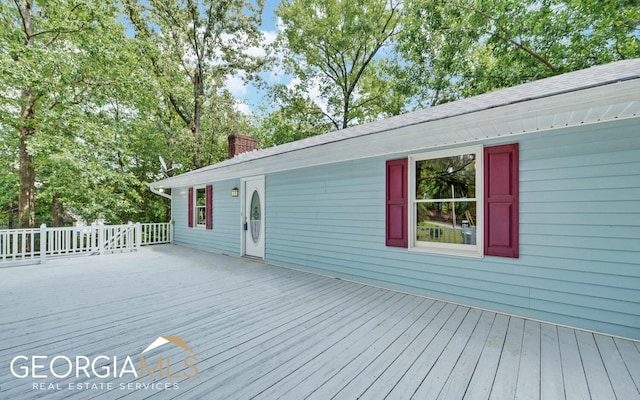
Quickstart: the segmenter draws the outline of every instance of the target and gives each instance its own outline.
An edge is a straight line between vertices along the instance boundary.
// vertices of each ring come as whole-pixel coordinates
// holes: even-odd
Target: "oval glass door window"
[[[260,199],[258,191],[253,191],[250,207],[250,222],[251,234],[253,242],[257,244],[260,238],[261,222],[261,210]]]

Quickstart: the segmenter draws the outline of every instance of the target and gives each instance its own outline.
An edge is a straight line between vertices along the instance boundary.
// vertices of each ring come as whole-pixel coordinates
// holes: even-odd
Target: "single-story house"
[[[230,137],[230,158],[223,162],[153,183],[151,189],[171,188],[175,243],[229,255],[254,257],[269,263],[495,311],[640,340],[640,58],[598,66],[262,150],[253,150],[256,141],[240,134]]]

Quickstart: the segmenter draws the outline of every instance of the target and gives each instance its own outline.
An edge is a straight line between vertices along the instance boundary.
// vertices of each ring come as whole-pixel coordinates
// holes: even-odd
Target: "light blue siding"
[[[385,246],[385,160],[407,155],[399,154],[269,174],[266,178],[266,261],[272,263],[431,297],[522,316],[640,339],[640,137],[638,119],[575,128],[568,128],[483,143],[489,145],[519,141],[520,148],[520,259],[494,257],[472,258],[432,254]],[[186,228],[186,188],[175,193],[173,206],[177,242],[231,254],[239,254],[240,238],[236,223],[240,207],[238,199],[231,199],[229,192],[239,181],[214,184],[214,233]]]
[[[235,256],[240,255],[240,218],[241,208],[240,197],[231,198],[231,189],[235,187],[240,188],[240,179],[213,183],[213,230],[207,230],[203,228],[189,228],[187,222],[188,210],[188,201],[187,196],[188,188],[174,188],[172,192],[172,218],[174,222],[174,240],[177,244],[204,249]]]

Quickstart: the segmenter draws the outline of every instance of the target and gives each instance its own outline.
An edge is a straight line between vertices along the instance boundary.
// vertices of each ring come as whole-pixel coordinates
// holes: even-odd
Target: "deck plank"
[[[524,332],[519,370],[518,374],[515,398],[521,400],[540,400],[541,374],[541,324],[538,322],[526,320],[524,327]]]
[[[424,315],[433,307],[436,301],[425,299],[419,299],[422,301],[416,307],[391,329],[381,336],[375,342],[368,346],[360,353],[350,359],[347,357],[346,364],[339,368],[333,369],[330,374],[326,374],[324,379],[317,386],[305,385],[300,385],[285,394],[294,398],[316,398],[327,399],[332,397],[356,376],[363,372],[366,367],[372,364],[380,357],[384,357],[385,353],[389,352],[393,345],[397,343],[406,344],[405,338],[412,336],[409,333],[412,327],[419,323]]]
[[[327,357],[331,356],[335,366],[340,365],[334,357],[335,353],[325,356],[328,351],[340,347],[345,350],[340,344],[348,342],[355,346],[354,340],[350,336],[356,337],[360,341],[366,341],[372,337],[365,337],[375,327],[379,325],[385,326],[392,322],[386,317],[397,313],[407,302],[403,296],[395,296],[381,306],[377,307],[378,314],[370,313],[362,318],[344,326],[344,328],[310,346],[303,352],[297,352],[290,358],[284,362],[279,362],[267,373],[254,382],[257,388],[270,388],[280,382],[287,388],[291,388],[291,375],[297,372],[301,375],[316,372],[319,367],[326,365]],[[252,398],[264,392],[254,387],[246,387],[241,390],[232,392],[236,395],[244,398]],[[319,385],[322,380],[317,380],[308,383],[312,385]],[[306,370],[311,367],[311,371]]]
[[[597,334],[594,337],[601,356],[606,371],[617,399],[640,400],[640,391],[636,388],[632,378],[622,356],[615,345],[613,338]]]
[[[481,355],[466,392],[463,399],[474,400],[485,400],[489,398],[497,372],[500,358],[503,348],[506,336],[510,317],[503,315],[497,315],[494,321],[491,331],[487,340],[484,344]]]
[[[323,399],[469,399],[507,398],[530,399],[640,399],[640,343],[466,307],[237,258],[213,254],[171,245],[160,245],[133,253],[52,261],[44,265],[0,269],[0,306],[9,312],[0,313],[0,368],[6,368],[12,357],[18,354],[114,355],[136,359],[151,342],[161,335],[179,335],[197,352],[199,373],[197,379],[159,377],[107,377],[104,382],[116,385],[116,390],[34,390],[31,383],[51,380],[18,379],[7,373],[0,374],[0,399],[126,399],[218,398],[243,400],[248,398]],[[141,385],[155,382],[176,384],[180,390],[118,390],[118,385]],[[156,349],[144,355],[151,361],[160,356],[181,360],[184,349]],[[94,378],[72,376],[53,380],[61,385],[95,383]],[[172,374],[186,372],[186,366],[172,363]]]
[[[367,390],[390,365],[417,339],[426,328],[430,326],[436,317],[440,315],[446,303],[437,301],[433,303],[417,318],[416,322],[404,331],[398,338],[385,348],[368,363],[357,366],[352,366],[353,371],[349,369],[342,370],[332,378],[328,380],[310,395],[308,399],[320,400],[349,398],[349,395],[359,394]]]
[[[283,349],[296,353],[305,353],[299,348],[309,338],[318,337],[317,331],[330,327],[334,318],[344,319],[342,312],[348,313],[366,305],[368,300],[376,294],[376,290],[371,290],[365,296],[360,290],[355,292],[353,296],[346,297],[337,301],[330,300],[324,306],[313,312],[299,313],[284,313],[288,316],[286,321],[276,321],[259,326],[265,330],[258,332],[249,332],[245,335],[240,334],[238,339],[221,343],[211,342],[215,345],[209,348],[205,348],[203,352],[212,355],[198,363],[205,372],[202,376],[203,380],[182,393],[194,398],[201,398],[211,391],[211,387],[243,387],[249,379],[243,379],[244,376],[252,376],[272,364],[272,358],[276,355],[281,358]],[[362,299],[358,299],[358,294],[362,295]],[[129,396],[126,398],[139,398]]]
[[[362,399],[383,398],[387,396],[390,392],[402,378],[408,369],[414,364],[416,360],[435,339],[446,323],[452,318],[458,307],[451,304],[446,304],[432,321],[404,350],[373,382],[369,387],[361,387],[358,385],[351,385],[342,391],[339,398],[358,398]]]
[[[298,369],[281,381],[259,394],[256,398],[268,398],[283,397],[296,399],[307,398],[318,388],[337,375],[339,371],[359,365],[365,365],[372,361],[366,357],[380,352],[380,347],[388,347],[390,341],[398,338],[418,317],[417,313],[424,313],[424,299],[415,298],[394,313],[392,317],[378,323],[381,329],[388,328],[383,333],[375,329],[368,329],[356,340],[352,337],[347,338],[353,343],[346,348],[342,346],[333,346],[316,358],[312,360],[303,368]],[[335,363],[339,358],[343,363]],[[355,373],[351,369],[351,374]]]
[[[324,345],[320,342],[314,351],[305,352],[304,357],[299,357],[291,363],[281,365],[271,373],[276,375],[271,386],[264,385],[268,389],[258,393],[260,397],[271,398],[282,396],[294,398],[303,398],[301,394],[294,395],[290,392],[294,389],[308,391],[324,383],[333,370],[344,367],[348,362],[374,343],[381,333],[385,333],[401,322],[405,315],[415,307],[417,302],[404,298],[394,304],[378,315],[371,315],[371,319],[356,327],[350,327],[351,331],[347,332],[343,337],[336,336]],[[247,397],[255,398],[255,394],[247,393]],[[344,347],[344,343],[349,343],[348,347]]]
[[[430,370],[422,381],[412,397],[418,399],[435,399],[443,389],[456,364],[462,353],[468,344],[483,312],[477,309],[473,309],[468,312],[459,328],[453,334],[451,339]],[[419,370],[414,372],[418,377],[421,375]]]
[[[558,336],[560,345],[561,361],[562,366],[566,398],[569,400],[582,400],[591,398],[576,338],[576,334],[574,330],[563,327],[558,327]]]
[[[204,360],[203,366],[208,369],[202,375],[203,379],[201,383],[186,393],[190,396],[202,398],[209,392],[211,385],[220,387],[221,397],[226,399],[225,394],[232,394],[248,385],[251,385],[264,375],[276,368],[281,364],[287,362],[300,353],[304,354],[309,347],[322,337],[326,338],[335,335],[339,335],[352,324],[367,318],[368,305],[374,309],[394,295],[390,293],[384,293],[377,298],[375,289],[369,297],[365,297],[345,306],[333,315],[324,315],[322,319],[313,321],[305,326],[299,326],[258,345],[250,348],[241,353],[232,350],[225,358]]]
[[[616,398],[597,346],[592,333],[581,331],[576,331],[576,337],[588,385],[590,394],[592,398],[601,399],[612,399]]]
[[[413,398],[417,390],[426,377],[432,370],[447,346],[451,343],[452,338],[462,325],[470,310],[465,307],[458,307],[453,314],[431,342],[423,351],[409,368],[405,372],[401,378],[396,382],[387,396],[390,398],[399,398],[406,399]],[[471,324],[476,325],[472,317],[470,320]],[[473,329],[468,327],[469,333]]]
[[[561,400],[565,399],[565,393],[560,346],[557,329],[557,326],[548,324],[541,324],[541,338],[540,355],[541,359],[540,370],[540,382],[542,383],[540,387],[540,398],[544,400],[547,399],[556,399]]]
[[[615,338],[614,341],[634,382],[636,389],[640,389],[640,342],[633,342],[617,338]]]
[[[461,355],[458,359],[455,366],[449,375],[445,384],[437,397],[440,400],[457,400],[463,398],[479,359],[484,345],[491,330],[495,317],[494,313],[483,311],[482,315]]]
[[[489,399],[498,400],[515,398],[516,388],[520,369],[521,351],[523,346],[524,328],[524,320],[517,318],[510,318],[508,330],[502,350],[496,375]]]

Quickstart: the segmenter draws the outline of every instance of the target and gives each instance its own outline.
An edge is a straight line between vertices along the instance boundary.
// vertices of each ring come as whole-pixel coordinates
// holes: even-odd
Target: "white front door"
[[[243,235],[244,255],[256,257],[264,259],[265,253],[265,181],[263,175],[262,177],[243,179],[243,187],[244,191],[243,200]]]

